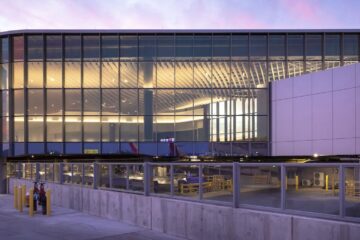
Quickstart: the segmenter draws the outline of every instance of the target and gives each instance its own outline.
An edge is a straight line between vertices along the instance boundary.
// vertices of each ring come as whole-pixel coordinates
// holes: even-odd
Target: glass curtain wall
[[[268,155],[269,129],[269,105],[268,82],[359,61],[359,33],[193,33],[121,34],[53,33],[16,35],[1,38],[2,126],[3,153],[10,150],[14,155],[45,153],[121,153],[144,154],[155,156],[212,155]],[[14,108],[9,110],[9,102]]]

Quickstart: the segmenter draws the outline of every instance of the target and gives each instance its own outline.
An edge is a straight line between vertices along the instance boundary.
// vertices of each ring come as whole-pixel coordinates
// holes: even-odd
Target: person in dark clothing
[[[45,215],[46,213],[46,193],[44,187],[44,183],[42,183],[40,184],[39,199],[39,205],[43,206],[42,207],[42,214]]]
[[[39,191],[37,182],[34,182],[34,186],[33,199],[33,210],[36,211],[37,211],[37,202],[39,198]]]

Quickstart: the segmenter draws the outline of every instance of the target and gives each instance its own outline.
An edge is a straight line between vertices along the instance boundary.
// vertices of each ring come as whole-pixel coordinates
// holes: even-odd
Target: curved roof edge
[[[20,29],[18,30],[12,30],[0,32],[0,36],[3,35],[21,34],[26,33],[35,33],[39,34],[48,33],[111,33],[161,33],[223,33],[326,33],[353,32],[360,33],[360,29]]]

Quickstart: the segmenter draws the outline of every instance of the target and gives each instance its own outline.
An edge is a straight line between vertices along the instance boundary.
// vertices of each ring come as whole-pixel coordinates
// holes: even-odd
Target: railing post
[[[234,208],[238,208],[239,206],[240,189],[239,184],[240,174],[239,173],[239,165],[235,162],[233,162],[232,171],[233,169],[233,184],[232,188],[233,194],[233,206]]]
[[[280,170],[281,178],[281,209],[284,210],[285,210],[286,206],[286,185],[287,183],[286,178],[287,174],[286,172],[286,168],[283,163],[282,165],[281,163],[281,172]]]
[[[113,171],[112,166],[114,165],[110,164],[108,165],[109,171],[109,188],[112,188],[113,182],[112,183],[112,178],[113,172],[112,174]]]
[[[59,184],[63,184],[64,183],[64,179],[63,170],[64,166],[63,165],[65,164],[61,163],[59,165],[59,177],[58,175],[59,179],[58,177],[59,180]]]
[[[86,185],[85,184],[85,164],[83,163],[81,164],[82,168],[81,167],[82,175],[82,179],[81,177],[82,182],[82,186]]]
[[[199,174],[198,172],[199,178],[199,200],[202,200],[203,198],[203,177],[202,179],[203,173],[203,168],[202,164],[199,164]]]
[[[98,188],[99,178],[99,164],[94,162],[93,165],[93,177],[94,175],[93,182],[93,188],[96,189]]]
[[[18,179],[21,179],[21,164],[19,161],[16,166],[16,174]]]
[[[174,166],[172,165],[170,165],[170,188],[171,196],[175,195],[174,194]]]
[[[143,167],[144,165],[144,194],[145,196],[149,196],[150,190],[150,184],[151,180],[150,171],[150,166],[148,162],[144,162]]]
[[[126,190],[129,190],[130,186],[129,177],[129,173],[130,169],[129,165],[126,165]]]
[[[345,215],[345,180],[344,167],[345,166],[341,165],[339,167],[339,213],[340,217],[344,217]]]

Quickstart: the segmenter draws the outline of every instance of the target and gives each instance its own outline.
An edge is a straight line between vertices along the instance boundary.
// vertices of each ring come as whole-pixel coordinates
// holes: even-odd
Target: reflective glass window
[[[325,39],[325,59],[328,60],[340,60],[340,35],[338,34],[326,34]]]
[[[176,35],[175,38],[175,52],[176,60],[187,60],[192,58],[193,56],[193,36],[191,35]]]
[[[237,60],[246,60],[248,59],[249,51],[249,37],[248,35],[240,34],[242,35],[233,34],[231,40],[231,53],[232,59]]]
[[[86,36],[83,36],[83,56],[84,60],[88,60],[89,61],[93,60],[98,61],[100,56],[100,37],[97,35],[92,36],[88,35],[84,35]]]
[[[79,35],[66,35],[65,38],[65,59],[70,61],[79,60],[81,59],[81,36]]]
[[[1,89],[8,89],[9,87],[9,64],[1,64],[0,67],[0,77],[1,85]]]
[[[304,55],[304,36],[302,35],[297,35],[289,34],[287,38],[287,46],[288,60],[302,60]]]
[[[29,61],[39,61],[43,60],[44,46],[43,36],[41,35],[31,35],[27,37],[27,57]]]
[[[63,84],[62,83],[62,63],[60,62],[47,62],[46,65],[46,87],[49,88],[61,88]]]
[[[44,140],[44,117],[42,116],[29,116],[28,119],[28,141],[31,142],[43,142]]]
[[[44,85],[43,63],[44,62],[28,62],[28,87],[31,88],[42,88]]]
[[[194,56],[196,59],[203,60],[210,60],[212,56],[212,39],[211,35],[195,35],[194,38]]]
[[[100,90],[98,89],[84,89],[83,92],[84,96],[83,97],[83,108],[84,106],[83,113],[85,115],[99,115],[100,113]]]
[[[13,64],[13,88],[24,88],[24,63],[22,62],[18,62]]]
[[[138,63],[136,62],[121,62],[120,65],[120,87],[123,88],[137,88],[138,84],[137,77],[138,79]]]
[[[81,116],[69,116],[65,117],[65,141],[68,142],[78,142],[82,141],[82,125]]]
[[[98,62],[83,62],[83,87],[86,88],[99,88],[100,86],[100,63]]]
[[[58,61],[62,59],[62,36],[58,35],[47,35],[46,38],[46,59],[51,61],[54,60]]]
[[[174,115],[175,101],[175,94],[174,90],[168,90],[158,89],[156,92],[155,115]]]
[[[138,125],[137,116],[121,116],[120,119],[120,141],[125,142],[137,142],[138,140]],[[126,143],[127,146],[132,153],[137,152],[137,146],[133,143]]]
[[[120,103],[120,107],[121,115],[137,115],[138,113],[138,90],[134,89],[121,89],[120,96],[121,100]]]
[[[119,56],[119,36],[117,35],[103,35],[101,38],[101,44],[102,50],[101,48],[102,59],[106,61],[114,61],[118,60]]]
[[[22,36],[15,36],[17,37],[13,37],[13,57],[14,61],[23,61],[24,59],[24,37]]]
[[[213,62],[212,67],[212,87],[215,88],[228,88],[232,86],[234,86],[235,85],[231,83],[230,72],[230,63],[228,62]]]
[[[230,35],[214,35],[213,38],[213,59],[216,60],[226,60],[230,59]]]
[[[123,61],[133,61],[137,59],[138,55],[138,38],[137,36],[125,35],[124,36],[120,36],[120,60]]]
[[[269,38],[269,58],[273,60],[284,60],[285,58],[285,35],[270,35]]]
[[[102,89],[102,101],[101,105],[102,111],[102,115],[115,115],[119,114],[120,107],[119,90],[117,89]]]
[[[83,118],[84,136],[84,141],[87,142],[99,142],[101,138],[100,130],[101,128],[100,117],[94,116],[88,116],[90,117],[85,117]]]
[[[175,82],[175,74],[174,63],[172,62],[158,62],[156,65],[156,79],[157,77],[156,83],[156,87],[159,88],[174,88]]]
[[[82,107],[81,100],[81,90],[77,89],[65,89],[65,114],[68,115],[81,115],[81,105]]]
[[[156,54],[156,47],[155,42],[156,44],[156,40],[155,36],[148,35],[150,36],[139,36],[139,60],[155,60]]]
[[[28,91],[28,114],[31,115],[43,115],[44,113],[44,95],[43,90],[37,89],[33,89]]]
[[[104,88],[118,88],[119,86],[119,63],[117,62],[102,62],[102,66],[101,77],[102,75],[101,82],[101,86]]]
[[[61,117],[48,116],[46,119],[47,129],[47,141],[50,142],[62,142],[63,140],[63,130],[62,125],[63,127],[63,122]]]
[[[81,63],[77,62],[65,62],[65,66],[64,64],[65,70],[65,88],[80,88],[81,86]]]
[[[250,38],[250,55],[252,59],[265,60],[267,55],[267,36],[265,35],[251,35]]]
[[[211,88],[212,78],[212,63],[210,62],[194,62],[194,87],[197,88]]]
[[[161,36],[157,36],[157,60],[163,61],[164,60],[173,60],[175,54],[174,41],[174,35],[159,35]]]
[[[24,90],[14,90],[14,115],[17,116],[21,116],[25,115],[24,108]]]
[[[102,116],[101,120],[102,130],[102,141],[105,142],[115,142],[119,141],[120,135],[120,126],[119,117],[117,116]]]
[[[318,34],[308,34],[306,37],[306,58],[309,60],[321,60],[322,58],[322,35]]]
[[[156,86],[156,63],[154,62],[140,62],[139,65],[138,87],[141,88],[155,88]]]
[[[175,87],[178,88],[192,88],[193,86],[193,80],[194,76],[193,75],[194,71],[193,66],[193,62],[189,61],[187,62],[175,62]]]
[[[193,115],[193,104],[195,96],[192,89],[175,89],[175,107],[174,105],[176,115]]]
[[[13,130],[14,132],[14,141],[17,142],[24,142],[24,117],[14,117],[14,126]]]
[[[344,60],[358,60],[359,56],[359,35],[357,34],[344,34],[343,45],[343,50]]]
[[[60,89],[48,89],[47,92],[47,100],[46,98],[47,106],[47,114],[50,115],[60,115],[63,113],[62,94],[62,90]]]
[[[1,61],[2,63],[9,62],[9,42],[8,38],[1,38]]]

